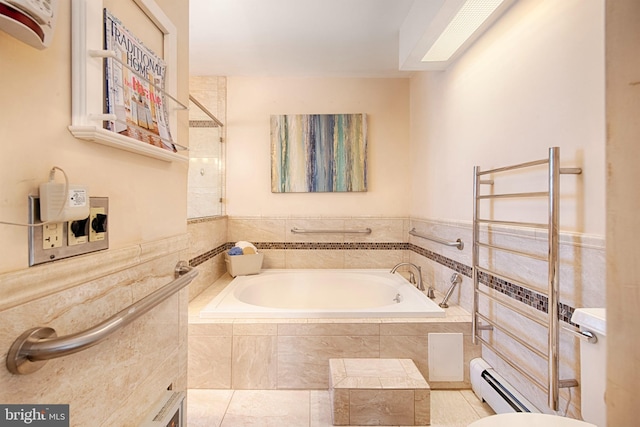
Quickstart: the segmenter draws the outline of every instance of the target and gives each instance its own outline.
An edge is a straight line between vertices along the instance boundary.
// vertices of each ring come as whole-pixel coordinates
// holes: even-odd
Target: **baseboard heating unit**
[[[510,384],[502,377],[484,360],[479,357],[470,361],[470,377],[472,389],[478,398],[490,405],[493,410],[497,413],[520,412],[528,412],[539,413],[540,411],[530,402],[525,398]]]

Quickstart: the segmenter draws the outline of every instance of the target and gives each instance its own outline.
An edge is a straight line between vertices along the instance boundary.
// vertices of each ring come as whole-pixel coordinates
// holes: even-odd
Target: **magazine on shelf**
[[[158,147],[176,152],[170,132],[164,90],[166,63],[138,39],[114,16],[104,8],[105,38],[105,49],[115,53],[116,58],[108,57],[105,62],[105,76],[106,110],[108,114],[115,114],[117,119],[106,122],[107,129]]]

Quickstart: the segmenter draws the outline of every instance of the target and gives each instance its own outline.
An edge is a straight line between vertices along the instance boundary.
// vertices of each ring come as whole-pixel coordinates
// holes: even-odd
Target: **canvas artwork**
[[[282,193],[291,192],[360,192],[367,191],[367,134],[365,114],[317,114],[305,115],[271,115],[271,180],[272,192]]]

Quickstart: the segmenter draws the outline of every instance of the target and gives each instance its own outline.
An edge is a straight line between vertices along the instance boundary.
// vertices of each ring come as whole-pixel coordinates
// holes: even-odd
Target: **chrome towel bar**
[[[148,295],[95,326],[83,331],[58,338],[55,329],[47,327],[39,327],[31,329],[25,332],[15,340],[8,352],[6,362],[7,369],[13,374],[28,374],[36,371],[42,367],[48,360],[72,354],[81,351],[99,343],[121,328],[127,325],[159,304],[189,284],[198,274],[198,270],[188,266],[186,262],[180,260],[175,269],[175,280]]]
[[[413,227],[409,232],[410,235],[418,237],[438,243],[448,246],[455,247],[460,250],[463,250],[464,244],[460,239],[456,239],[458,240],[452,242],[448,241],[435,237],[424,235],[417,232]]]
[[[346,233],[349,234],[371,234],[372,230],[371,228],[359,229],[346,229],[342,230],[334,229],[301,229],[294,227],[291,230],[292,233],[297,234],[325,233],[330,234]]]

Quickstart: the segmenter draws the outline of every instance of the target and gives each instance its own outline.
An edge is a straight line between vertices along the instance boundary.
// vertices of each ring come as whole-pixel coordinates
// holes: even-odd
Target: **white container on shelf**
[[[225,261],[228,273],[233,277],[247,275],[257,274],[261,271],[264,255],[263,253],[240,255],[230,255],[225,252]]]

